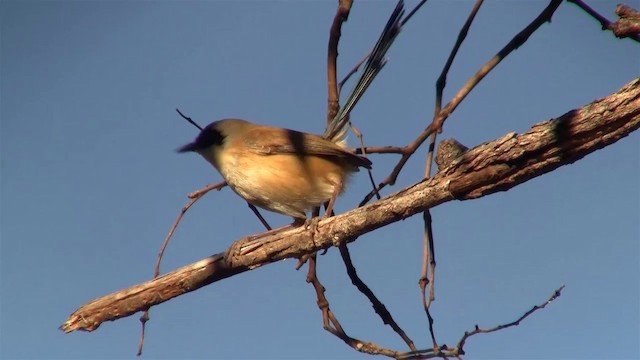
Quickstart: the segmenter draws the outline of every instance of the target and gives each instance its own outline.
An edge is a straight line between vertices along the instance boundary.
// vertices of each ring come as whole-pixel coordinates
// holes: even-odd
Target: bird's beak
[[[189,143],[181,147],[176,150],[178,153],[191,152],[195,152],[200,149],[199,148],[198,144],[194,142],[190,143]]]

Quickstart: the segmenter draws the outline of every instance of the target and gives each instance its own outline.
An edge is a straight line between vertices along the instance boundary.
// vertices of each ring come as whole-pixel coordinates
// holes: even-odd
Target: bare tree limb
[[[77,330],[93,331],[105,321],[112,321],[130,315],[233,275],[287,258],[294,258],[346,242],[355,241],[357,237],[394,222],[401,220],[448,201],[473,199],[509,189],[564,165],[570,164],[597,150],[614,143],[640,127],[640,79],[635,79],[617,92],[553,119],[535,125],[528,131],[520,135],[513,133],[471,149],[433,177],[408,187],[379,201],[334,217],[314,221],[308,226],[291,229],[261,238],[249,237],[236,241],[223,253],[216,254],[147,282],[124,289],[91,301],[73,312],[60,328],[67,333]]]

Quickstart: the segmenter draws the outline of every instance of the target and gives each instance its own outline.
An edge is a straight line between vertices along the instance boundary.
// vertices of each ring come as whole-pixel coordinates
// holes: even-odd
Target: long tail
[[[323,136],[327,139],[339,144],[345,142],[347,130],[347,125],[349,121],[349,113],[357,103],[374,79],[382,69],[386,63],[384,56],[401,30],[401,26],[400,21],[404,13],[404,0],[399,0],[386,25],[367,61],[364,69],[358,81],[345,102],[327,128]]]

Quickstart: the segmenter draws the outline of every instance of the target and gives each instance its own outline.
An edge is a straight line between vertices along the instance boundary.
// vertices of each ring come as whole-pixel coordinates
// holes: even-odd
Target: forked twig
[[[349,346],[357,351],[373,355],[382,355],[393,358],[398,358],[403,353],[382,347],[372,342],[365,342],[355,338],[348,336],[331,310],[329,306],[329,302],[325,295],[325,289],[317,277],[317,270],[316,253],[308,257],[308,272],[306,281],[312,284],[316,293],[318,306],[321,311],[323,320],[323,328],[335,336],[339,338]]]
[[[517,319],[515,321],[505,324],[498,325],[494,327],[486,329],[482,329],[477,324],[474,329],[470,332],[465,332],[464,336],[460,339],[455,349],[456,349],[458,354],[463,355],[464,351],[463,348],[468,338],[477,334],[495,332],[510,327],[517,326],[525,319],[535,312],[539,310],[543,309],[548,305],[561,296],[561,293],[565,286],[564,284],[554,291],[554,292],[545,302],[539,305],[534,306]]]
[[[486,329],[483,329],[476,325],[473,331],[466,331],[457,344],[455,348],[448,348],[445,344],[435,351],[432,349],[420,350],[416,352],[408,352],[400,354],[396,359],[401,360],[408,360],[427,359],[436,357],[449,358],[459,358],[465,354],[464,347],[466,340],[472,336],[483,333],[489,333],[494,332],[518,325],[535,312],[544,308],[558,298],[565,286],[563,285],[555,290],[553,294],[542,304],[533,306],[533,308],[526,312],[516,320],[509,323],[498,325],[494,327]]]
[[[377,185],[375,189],[366,194],[365,196],[358,206],[363,206],[371,200],[375,194],[387,186],[395,184],[395,182],[400,172],[413,153],[419,148],[429,135],[433,132],[431,123],[427,128],[420,133],[417,138],[413,140],[410,144],[402,148],[400,152],[401,156],[391,173]],[[395,147],[394,150],[388,153],[397,153]],[[371,153],[375,152],[370,149],[366,149]]]
[[[550,22],[552,16],[560,5],[563,0],[551,0],[545,9],[528,25],[524,29],[514,36],[510,42],[506,45],[492,58],[479,69],[465,84],[443,109],[433,123],[433,129],[440,132],[444,122],[457,107],[461,102],[489,72],[493,70],[502,60],[525,43],[532,34],[546,22]]]
[[[429,135],[435,131],[441,131],[442,125],[460,103],[491,70],[500,62],[513,51],[525,43],[530,36],[544,23],[550,21],[553,14],[562,2],[562,0],[551,0],[548,6],[526,27],[519,33],[504,47],[492,58],[479,69],[463,86],[446,106],[442,110],[435,120],[424,129],[410,144],[405,147],[401,157],[391,172],[376,188],[377,192],[389,185],[394,185],[399,174],[410,157],[421,145],[425,141]],[[374,196],[374,191],[370,191],[363,199],[359,205],[367,204]]]
[[[201,189],[195,191],[188,194],[187,197],[190,199],[200,198],[201,197],[208,192],[215,189],[216,190],[220,190],[228,184],[224,181],[214,184],[210,184]]]
[[[226,182],[222,182],[208,186],[189,195],[190,199],[185,206],[184,205],[171,227],[159,251],[154,271],[153,279],[158,277],[160,273],[160,267],[162,258],[167,247],[177,227],[184,215],[189,209],[196,202],[209,191],[215,189],[219,190],[225,186],[226,186]],[[146,324],[149,319],[149,308],[146,308],[139,320],[141,323],[141,333],[137,355],[137,356],[141,356],[144,344]],[[193,124],[197,126],[194,122]],[[179,112],[179,110],[175,109]]]

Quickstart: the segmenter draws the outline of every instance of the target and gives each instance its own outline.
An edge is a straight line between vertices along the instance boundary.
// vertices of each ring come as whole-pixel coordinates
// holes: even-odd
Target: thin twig
[[[401,152],[402,156],[398,161],[391,173],[376,186],[375,191],[370,191],[359,204],[360,207],[366,204],[372,199],[376,192],[378,192],[388,185],[394,185],[397,178],[400,172],[413,153],[417,150],[430,134],[433,132],[431,124],[419,134],[417,138],[413,140],[410,144],[403,148]]]
[[[458,52],[461,45],[465,40],[471,25],[473,22],[484,0],[477,0],[468,17],[465,23],[462,27],[459,33],[455,44],[451,51],[447,60],[436,82],[436,100],[435,113],[434,117],[438,115],[441,110],[443,90],[446,86],[446,81],[448,73]]]
[[[546,22],[550,22],[553,15],[562,2],[562,0],[551,0],[547,7],[528,25],[520,32],[492,58],[479,69],[465,84],[452,99],[442,110],[432,124],[433,129],[440,132],[443,124],[450,115],[483,78],[491,71],[505,58],[512,52],[522,46],[535,31]]]
[[[375,295],[371,290],[359,277],[351,259],[349,251],[346,243],[341,243],[339,246],[339,250],[349,276],[354,286],[369,299],[375,311],[380,317],[385,325],[389,325],[405,342],[412,351],[416,351],[414,343],[399,326],[395,321],[390,313],[385,306]]]
[[[429,328],[434,350],[436,353],[439,348],[435,335],[433,325],[434,321],[430,311],[431,302],[435,300],[435,272],[436,268],[435,249],[433,234],[433,227],[432,217],[428,208],[423,213],[424,232],[423,233],[423,255],[422,272],[419,281],[424,310],[427,316],[429,323]],[[456,41],[436,83],[436,98],[434,112],[434,116],[432,121],[436,119],[441,110],[442,104],[443,92],[446,85],[446,78],[461,45],[465,40],[471,25],[484,0],[477,0],[469,15],[465,23],[460,30]],[[425,179],[430,178],[433,161],[433,157],[437,135],[434,131],[431,135],[426,161],[425,172]],[[426,294],[426,287],[427,283],[429,287],[429,294],[427,298]]]
[[[489,333],[499,331],[510,327],[519,325],[524,320],[535,312],[544,308],[558,298],[565,286],[563,284],[560,288],[556,289],[552,295],[543,303],[539,305],[535,305],[533,308],[526,312],[515,321],[486,329],[481,329],[477,324],[473,331],[466,331],[457,344],[455,348],[449,348],[445,345],[443,345],[438,349],[427,349],[414,352],[408,352],[400,354],[396,359],[401,360],[408,360],[427,359],[436,357],[449,358],[461,358],[461,356],[465,354],[464,347],[467,339],[477,334],[484,333]]]
[[[177,107],[176,110],[181,117],[197,128],[201,131],[203,130],[203,128],[193,120],[189,117],[185,116]]]
[[[359,145],[360,145],[359,149],[359,153],[366,157],[367,155],[366,147],[364,146],[363,135],[353,124],[350,124],[351,129],[354,133],[358,139]],[[372,171],[371,169],[367,169],[368,176],[373,190],[375,193],[377,200],[381,199],[381,195],[376,191],[376,186]]]
[[[424,231],[423,234],[424,249],[423,266],[421,276],[419,282],[422,295],[423,305],[429,321],[429,327],[434,349],[438,349],[438,345],[433,330],[433,319],[430,313],[429,309],[432,302],[435,298],[435,270],[436,266],[435,253],[435,249],[432,225],[433,227],[432,217],[430,213],[430,209],[426,209],[423,214]],[[432,132],[426,160],[425,179],[430,178],[437,132]],[[429,283],[429,295],[425,300],[425,281]],[[427,263],[429,266],[430,271],[427,271]]]
[[[367,60],[371,54],[371,49],[365,56],[361,58],[359,62],[345,75],[338,85],[339,92],[341,92],[344,85],[359,69]]]
[[[192,197],[190,193],[190,199],[185,206],[184,205],[171,227],[159,251],[154,271],[153,279],[158,277],[160,273],[160,266],[165,251],[173,235],[184,215],[188,211],[190,207],[209,191],[215,189],[219,189],[225,186],[227,182],[223,182],[213,185],[209,185],[203,189],[196,191],[197,195]],[[137,356],[141,356],[143,350],[145,335],[146,324],[149,319],[149,306],[140,318],[141,326],[141,333],[137,355]],[[175,109],[179,112],[179,110]]]
[[[432,229],[432,220],[430,212],[427,210],[423,212],[424,233],[423,238],[423,254],[422,273],[419,281],[419,285],[421,292],[421,297],[424,311],[427,316],[429,324],[429,329],[434,351],[439,348],[436,339],[433,326],[434,320],[430,312],[431,303],[435,298],[434,292],[435,276],[435,266],[436,268],[435,254]],[[429,284],[429,297],[426,296],[426,285]]]
[[[252,204],[248,202],[247,203],[247,204],[254,214],[255,214],[266,229],[267,231],[271,231],[273,229],[272,228],[264,218],[256,207]]]
[[[560,296],[562,291],[565,287],[565,285],[561,285],[543,304],[533,306],[530,310],[526,312],[516,320],[512,322],[505,324],[498,325],[494,327],[486,329],[481,329],[477,324],[473,330],[469,332],[465,332],[464,336],[460,339],[456,347],[458,355],[459,354],[463,356],[464,352],[463,348],[468,338],[477,334],[484,333],[489,333],[497,331],[514,326],[520,325],[518,324],[525,319],[535,312],[544,308],[555,300]]]
[[[198,198],[202,197],[203,195],[212,190],[220,190],[224,187],[228,185],[225,181],[223,181],[218,183],[212,184],[210,184],[201,189],[195,191],[188,194],[187,197],[191,199]]]
[[[317,277],[317,270],[316,253],[308,257],[308,271],[306,281],[314,287],[316,294],[318,307],[321,311],[323,324],[324,329],[340,339],[353,349],[360,352],[376,355],[383,355],[394,358],[396,358],[401,354],[399,352],[384,348],[372,342],[364,342],[358,339],[348,336],[339,322],[329,307],[329,302],[325,295],[325,289]]]

